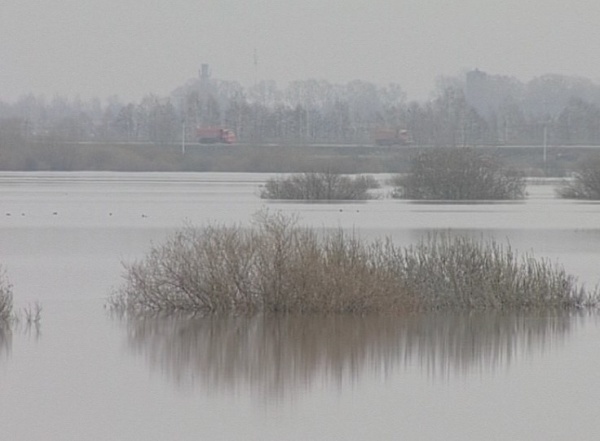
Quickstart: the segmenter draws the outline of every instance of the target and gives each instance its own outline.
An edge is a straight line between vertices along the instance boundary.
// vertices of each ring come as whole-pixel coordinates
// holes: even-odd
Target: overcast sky
[[[315,78],[339,84],[358,79],[381,84],[398,82],[412,99],[423,99],[433,90],[435,78],[440,75],[453,75],[476,67],[489,73],[511,75],[525,81],[545,73],[556,73],[600,79],[600,0],[213,0],[0,0],[0,99],[12,100],[25,93],[105,98],[116,93],[124,100],[139,100],[145,93],[169,94],[174,88],[195,76],[202,63],[209,63],[214,77],[252,85],[255,79],[275,79],[282,87],[289,80]],[[258,68],[254,67],[253,54],[256,49]]]

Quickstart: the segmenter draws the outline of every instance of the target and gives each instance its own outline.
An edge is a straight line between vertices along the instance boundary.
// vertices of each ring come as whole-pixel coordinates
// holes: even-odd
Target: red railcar
[[[232,144],[236,142],[236,137],[235,133],[231,130],[226,128],[218,127],[205,127],[201,128],[198,128],[196,133],[198,142],[205,144],[221,143],[228,144]]]
[[[372,134],[373,141],[376,145],[381,146],[408,145],[412,143],[412,140],[408,131],[403,129],[375,129]]]

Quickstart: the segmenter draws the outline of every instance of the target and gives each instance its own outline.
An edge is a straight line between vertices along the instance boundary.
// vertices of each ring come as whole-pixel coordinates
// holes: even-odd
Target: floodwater
[[[410,244],[432,231],[441,229],[510,243],[517,251],[556,261],[588,287],[600,283],[600,204],[554,199],[552,185],[531,185],[527,201],[512,203],[466,204],[413,203],[386,198],[360,203],[293,203],[261,201],[257,189],[270,175],[217,173],[0,173],[0,261],[13,285],[16,309],[39,302],[43,308],[40,327],[13,326],[12,330],[0,329],[0,439],[5,440],[338,440],[591,440],[600,438],[600,420],[597,407],[600,397],[600,323],[595,314],[537,313],[509,314],[430,314],[397,319],[386,317],[245,317],[212,318],[159,317],[128,321],[110,314],[104,307],[106,298],[121,282],[122,262],[141,258],[152,243],[157,243],[177,228],[209,222],[249,224],[260,209],[299,215],[299,223],[325,229],[343,227],[368,239],[389,236],[400,244]]]

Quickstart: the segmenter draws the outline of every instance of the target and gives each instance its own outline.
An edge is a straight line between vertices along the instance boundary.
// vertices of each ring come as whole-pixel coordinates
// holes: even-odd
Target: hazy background
[[[556,1],[552,0],[308,0],[301,1],[251,0],[194,1],[190,0],[149,1],[113,0],[94,1],[68,0],[0,0],[0,100],[12,100],[24,93],[104,98],[115,93],[125,100],[136,100],[150,92],[165,95],[190,78],[195,77],[202,62],[210,64],[214,77],[250,85],[257,79],[274,79],[281,84],[294,79],[319,78],[342,83],[356,79],[382,84],[398,82],[411,99],[424,99],[433,90],[435,78],[440,75],[454,75],[466,69],[479,68],[488,72],[515,76],[524,81],[545,73],[580,75],[596,81],[600,76],[600,60],[596,53],[600,33],[600,2],[589,0]]]

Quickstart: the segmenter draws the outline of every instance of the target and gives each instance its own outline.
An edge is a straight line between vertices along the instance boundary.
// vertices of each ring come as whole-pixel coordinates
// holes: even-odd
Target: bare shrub
[[[371,176],[360,175],[354,178],[333,172],[309,172],[284,177],[268,179],[260,194],[261,198],[266,199],[311,200],[364,200],[373,198],[367,190],[379,187],[379,183]]]
[[[310,229],[295,227],[295,219],[277,215],[260,214],[255,228],[245,230],[239,227],[207,226],[202,229],[187,228],[176,233],[162,245],[153,248],[145,259],[126,266],[125,285],[109,302],[113,308],[124,310],[210,311],[327,312],[361,312],[390,307],[400,299],[401,287],[391,274],[375,261],[369,263],[368,248],[356,239],[341,232],[321,239]],[[393,291],[398,292],[394,297],[388,294]]]
[[[4,322],[8,322],[12,314],[13,305],[13,301],[12,286],[6,279],[5,273],[0,266],[0,323]]]
[[[294,218],[263,213],[258,215],[256,225],[250,229],[210,225],[200,229],[189,227],[178,232],[161,245],[155,246],[143,260],[125,265],[125,284],[108,303],[113,310],[139,312],[144,311],[248,312],[292,312],[357,313],[447,309],[516,309],[546,307],[565,308],[595,306],[598,302],[598,292],[588,293],[576,285],[576,280],[561,268],[530,256],[519,257],[508,247],[503,247],[492,241],[483,243],[464,237],[451,237],[446,234],[433,236],[412,247],[401,249],[388,240],[367,243],[340,230],[334,233],[319,235],[311,229],[297,227]]]
[[[413,160],[411,168],[408,174],[395,177],[393,181],[395,188],[393,196],[397,198],[428,200],[491,200],[520,199],[525,197],[525,180],[521,175],[513,171],[505,170],[499,160],[469,148],[440,148],[423,151]]]
[[[400,259],[400,264],[410,295],[419,298],[418,303],[425,309],[525,309],[543,307],[552,307],[561,308],[594,306],[598,304],[598,292],[588,293],[578,286],[574,277],[565,273],[564,269],[546,260],[535,259],[532,255],[519,256],[509,245],[503,246],[494,241],[483,242],[467,237],[452,237],[447,234],[437,234],[429,237],[417,245],[406,249]]]
[[[557,195],[562,198],[575,199],[596,200],[600,200],[600,156],[591,157],[579,164],[575,172],[572,180],[567,181],[563,181],[557,189]]]

